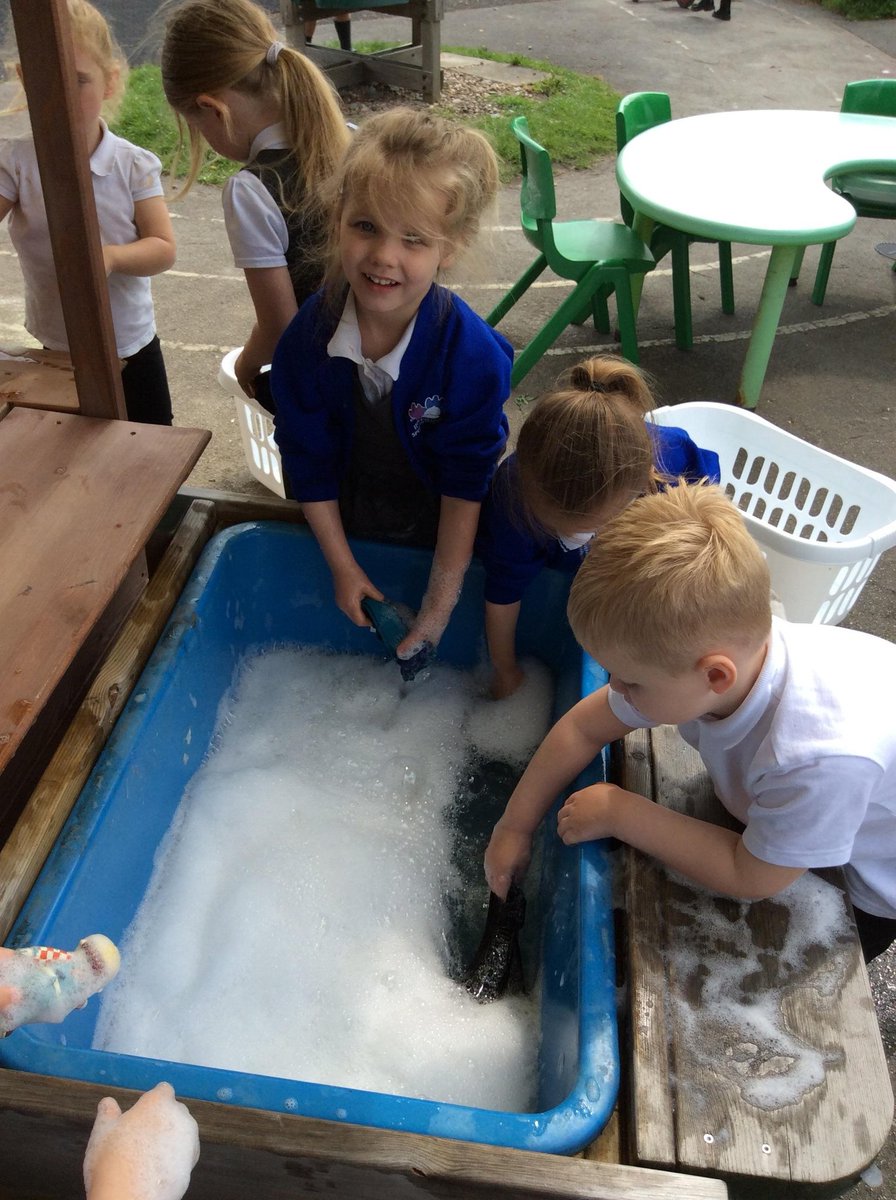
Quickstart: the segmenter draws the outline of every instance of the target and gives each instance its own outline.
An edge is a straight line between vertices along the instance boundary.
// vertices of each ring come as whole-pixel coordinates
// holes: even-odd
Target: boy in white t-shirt
[[[770,616],[768,565],[737,510],[717,487],[683,485],[638,499],[606,526],[576,577],[570,594],[569,619],[577,639],[610,673],[610,684],[579,702],[556,724],[534,756],[494,830],[485,858],[488,883],[501,896],[527,865],[533,833],[560,791],[610,742],[639,727],[673,723],[701,755],[721,802],[744,826],[741,834],[673,811],[608,782],[570,794],[558,816],[558,833],[566,844],[615,836],[709,889],[750,901],[775,895],[810,868],[843,865],[866,961],[883,952],[896,937],[896,741],[891,692],[896,672],[896,645],[870,635],[830,626],[792,624]]]

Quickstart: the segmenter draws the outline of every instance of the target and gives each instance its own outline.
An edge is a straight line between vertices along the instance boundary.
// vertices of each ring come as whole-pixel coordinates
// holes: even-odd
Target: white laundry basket
[[[236,348],[224,356],[219,369],[218,380],[222,387],[234,397],[241,438],[248,467],[252,476],[278,495],[285,498],[286,494],[281,460],[274,436],[274,428],[271,414],[242,391],[236,378],[234,369],[236,360],[241,352],[241,348]]]
[[[788,619],[796,622],[838,624],[850,611],[883,551],[896,544],[896,481],[811,445],[747,410],[713,402],[692,402],[656,409],[652,415],[657,424],[683,427],[697,444],[719,454],[722,485],[743,514],[747,526],[767,557],[773,588],[782,601]]]

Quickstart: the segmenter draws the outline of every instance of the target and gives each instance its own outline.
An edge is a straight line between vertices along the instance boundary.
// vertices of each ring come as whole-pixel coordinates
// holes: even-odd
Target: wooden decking
[[[636,852],[628,851],[625,891],[631,1026],[631,1129],[635,1162],[713,1175],[733,1181],[767,1184],[758,1195],[792,1195],[791,1188],[824,1188],[854,1178],[876,1157],[888,1134],[893,1114],[893,1095],[866,971],[845,899],[835,885],[808,874],[773,900],[745,904],[701,892]],[[699,758],[671,727],[630,734],[623,754],[626,786],[679,810],[720,823],[731,823],[715,796]]]

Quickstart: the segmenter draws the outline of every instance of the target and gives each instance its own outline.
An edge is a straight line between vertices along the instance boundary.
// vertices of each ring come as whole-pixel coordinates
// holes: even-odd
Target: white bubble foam
[[[482,1007],[447,976],[445,898],[461,891],[447,818],[472,741],[481,748],[480,725],[509,702],[483,706],[474,676],[441,665],[428,684],[403,687],[394,662],[285,649],[249,659],[221,710],[213,751],[194,777],[158,857],[148,893],[125,938],[119,980],[104,996],[94,1046],[111,1051],[510,1111],[530,1108],[535,1088],[538,1016],[534,1001],[520,996]],[[538,731],[530,723],[523,734],[530,749],[548,726],[551,688],[547,670],[531,668],[526,703],[541,713]],[[519,756],[521,718],[511,722],[507,762]],[[497,729],[488,737],[488,753],[499,751]]]
[[[793,1035],[787,1016],[788,1001],[795,988],[804,996],[807,988],[823,999],[840,989],[849,960],[846,951],[838,946],[838,939],[847,934],[846,910],[840,890],[809,872],[765,904],[778,906],[779,925],[783,935],[779,953],[757,944],[742,926],[749,918],[751,905],[698,892],[692,900],[683,892],[670,904],[676,926],[687,928],[687,941],[679,940],[667,953],[672,974],[678,981],[677,1010],[690,1053],[705,1068],[707,1080],[715,1075],[735,1084],[745,1100],[762,1110],[772,1110],[798,1103],[809,1091],[823,1083],[832,1052],[828,1046],[813,1046]]]

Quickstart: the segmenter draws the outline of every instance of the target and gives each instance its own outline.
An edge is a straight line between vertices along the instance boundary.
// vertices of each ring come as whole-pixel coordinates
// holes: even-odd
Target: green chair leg
[[[811,298],[813,303],[819,306],[823,305],[835,249],[837,242],[833,241],[824,244],[822,248],[814,286]]]
[[[620,334],[620,343],[623,356],[635,365],[639,365],[639,355],[637,341],[634,309],[631,286],[631,278],[627,272],[621,270],[617,275],[615,281],[615,291],[618,323]]]
[[[798,280],[802,265],[805,249],[805,247],[799,247],[796,254],[789,284],[792,287],[797,285]]]
[[[594,294],[592,307],[593,319],[595,330],[608,335],[611,329],[608,305],[608,297],[610,293],[610,288],[602,287]]]
[[[511,375],[512,386],[517,386],[561,334],[572,322],[573,317],[580,311],[584,295],[591,303],[591,297],[597,290],[597,278],[600,268],[591,268],[555,312],[529,342],[516,356]]]
[[[693,336],[689,271],[689,259],[688,240],[686,234],[674,239],[672,246],[673,300],[676,347],[682,350],[690,349],[693,344]]]
[[[731,242],[719,242],[719,263],[722,310],[725,315],[734,315],[735,309]]]
[[[496,307],[485,318],[487,323],[491,326],[496,326],[517,302],[544,270],[547,265],[546,257],[541,253],[505,295]]]

